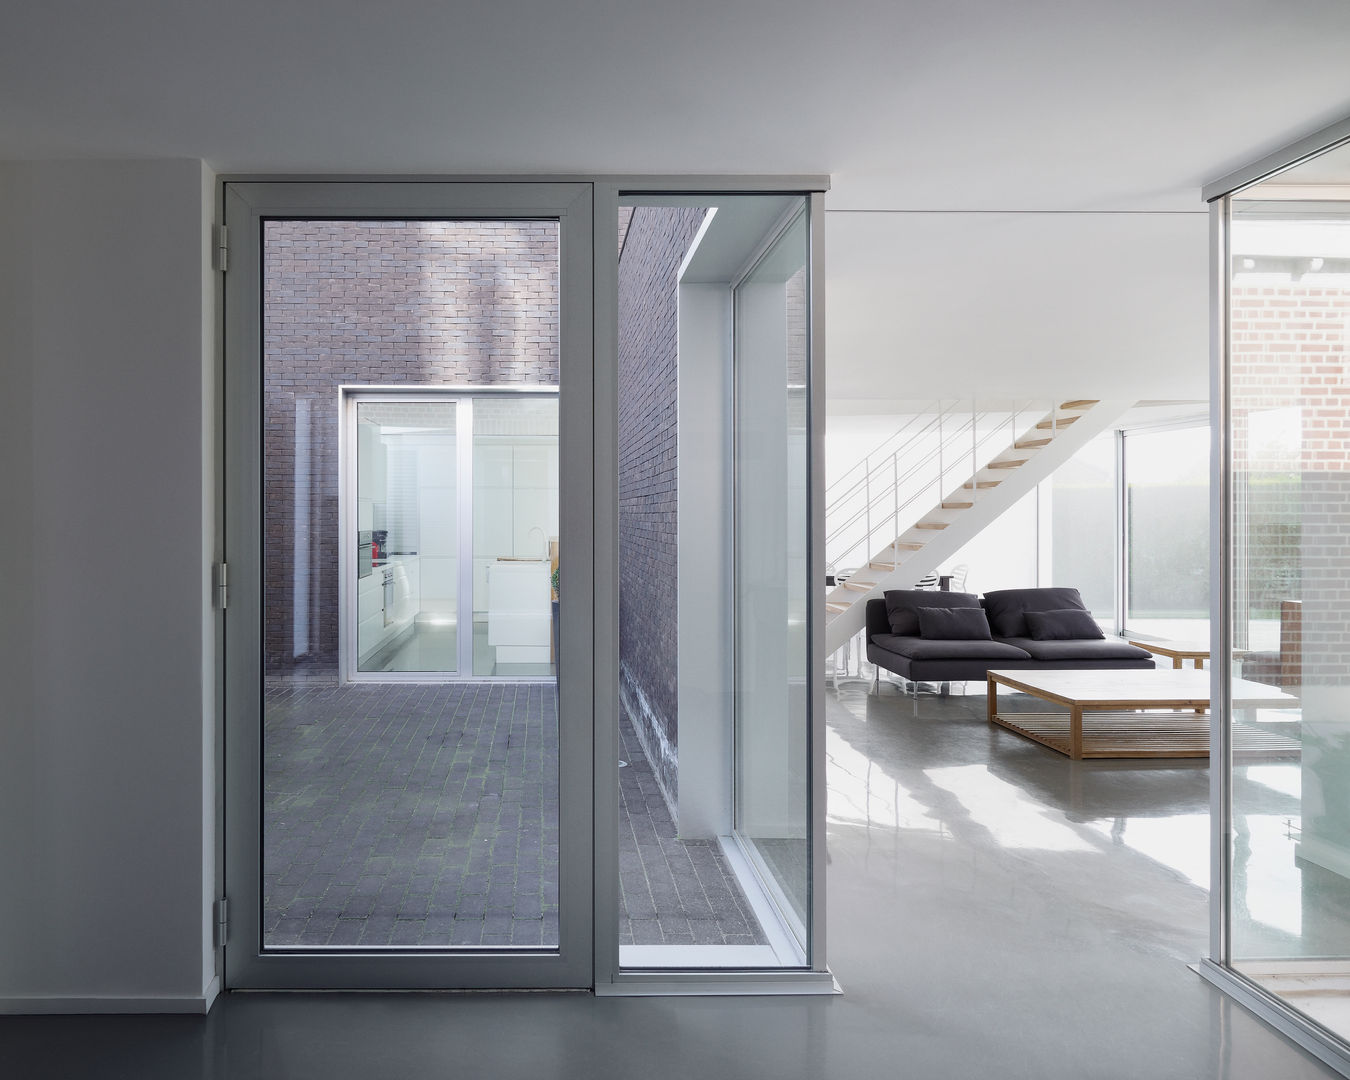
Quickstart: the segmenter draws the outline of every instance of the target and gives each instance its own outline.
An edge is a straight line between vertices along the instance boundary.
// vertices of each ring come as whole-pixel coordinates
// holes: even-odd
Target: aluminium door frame
[[[261,840],[262,836],[261,497],[262,223],[266,218],[558,220],[560,232],[560,490],[568,492],[560,507],[560,542],[579,552],[595,549],[594,474],[590,466],[594,421],[592,185],[584,181],[223,180],[224,221],[233,249],[224,287],[225,530],[224,559],[230,565],[232,593],[225,621],[225,896],[229,898],[231,925],[224,955],[224,987],[267,989],[580,988],[593,985],[593,822],[594,668],[584,649],[570,649],[559,659],[559,784],[560,790],[559,947],[555,950],[262,949]],[[568,601],[561,610],[561,634],[582,642],[592,635],[594,562],[578,557],[567,566]]]

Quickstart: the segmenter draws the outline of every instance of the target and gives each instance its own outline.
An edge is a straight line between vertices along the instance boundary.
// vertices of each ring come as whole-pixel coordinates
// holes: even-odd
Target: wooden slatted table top
[[[1210,701],[1210,671],[1189,669],[1019,670],[994,669],[988,672],[989,677],[1000,684],[1058,703],[1095,709],[1112,708],[1208,708]],[[1298,699],[1271,686],[1235,678],[1232,684],[1233,704],[1238,707],[1293,708],[1299,705]]]

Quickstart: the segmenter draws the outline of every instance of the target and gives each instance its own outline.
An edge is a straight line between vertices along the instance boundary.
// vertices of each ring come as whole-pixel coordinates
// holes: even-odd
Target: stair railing
[[[968,401],[944,399],[923,404],[929,413],[915,412],[896,431],[830,487],[826,516],[827,563],[836,567],[864,566],[889,547],[926,514],[948,500],[948,471],[970,472],[958,480],[955,491],[962,492],[961,484],[970,483],[968,502],[978,503],[980,474],[990,462],[1023,438],[1022,424],[1026,415],[1041,416],[1040,403],[1029,400]],[[1058,431],[1057,403],[1045,403],[1050,421],[1050,438]],[[1037,432],[1033,419],[1027,431]]]

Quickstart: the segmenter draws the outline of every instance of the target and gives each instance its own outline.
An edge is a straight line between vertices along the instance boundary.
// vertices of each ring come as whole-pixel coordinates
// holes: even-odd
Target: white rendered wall
[[[199,161],[18,163],[0,168],[0,284],[4,284],[3,397],[7,406],[3,509],[7,569],[3,576],[4,648],[0,651],[2,820],[0,828],[0,1011],[202,1010],[214,991],[209,916],[215,878],[213,619],[209,604],[209,565],[214,499],[211,275],[206,261],[211,180]]]
[[[729,834],[732,827],[731,784],[734,695],[731,605],[732,575],[732,496],[729,464],[733,447],[731,404],[731,294],[728,285],[685,284],[679,287],[678,474],[677,698],[679,705],[678,827],[681,838],[709,838]]]

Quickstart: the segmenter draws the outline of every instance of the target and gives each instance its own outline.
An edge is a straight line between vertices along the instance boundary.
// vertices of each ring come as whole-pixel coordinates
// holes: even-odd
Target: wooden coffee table
[[[1190,669],[1120,669],[1116,670],[990,670],[987,675],[987,712],[988,720],[1077,760],[1088,758],[1153,758],[1208,757],[1210,753],[1210,671]],[[1286,735],[1247,725],[1234,729],[1234,752],[1272,756],[1297,756],[1300,743]],[[1266,685],[1235,679],[1233,683],[1233,706],[1239,709],[1298,707],[1298,699]],[[1067,711],[999,713],[997,691],[1000,685],[1067,707]]]

